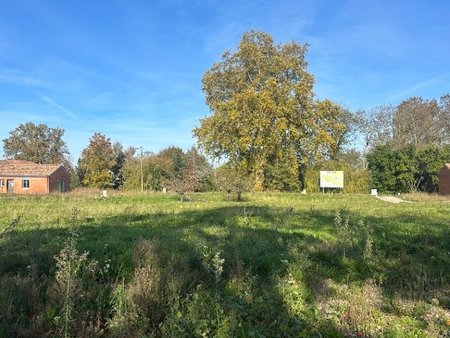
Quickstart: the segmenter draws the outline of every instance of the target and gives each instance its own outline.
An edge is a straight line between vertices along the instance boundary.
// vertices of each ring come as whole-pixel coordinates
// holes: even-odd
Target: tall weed
[[[135,244],[133,253],[134,273],[130,282],[125,284],[123,280],[113,289],[111,304],[113,308],[113,313],[112,317],[108,322],[108,327],[113,336],[117,337],[138,335],[157,330],[158,326],[168,311],[168,306],[166,296],[166,277],[160,264],[161,253],[157,242],[148,240],[142,240]]]
[[[61,298],[61,308],[59,316],[55,318],[56,323],[59,329],[61,336],[66,338],[71,336],[74,325],[74,320],[75,304],[76,298],[80,296],[81,292],[80,288],[82,283],[80,272],[87,260],[88,253],[86,252],[80,254],[76,248],[77,240],[76,224],[77,218],[77,209],[73,209],[72,221],[70,228],[70,235],[64,247],[55,257],[57,270],[55,274],[55,282],[56,280],[55,290]]]

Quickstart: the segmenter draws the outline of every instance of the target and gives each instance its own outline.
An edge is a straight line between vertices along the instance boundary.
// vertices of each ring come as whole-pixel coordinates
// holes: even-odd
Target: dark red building
[[[450,195],[450,163],[446,163],[448,164],[445,164],[441,171],[439,175],[439,193],[442,195]]]

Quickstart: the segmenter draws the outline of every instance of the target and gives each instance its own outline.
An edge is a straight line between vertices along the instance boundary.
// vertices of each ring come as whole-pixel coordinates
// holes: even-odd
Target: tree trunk
[[[300,190],[306,189],[305,184],[305,182],[306,166],[300,162],[299,160],[297,164],[298,170],[298,178]]]

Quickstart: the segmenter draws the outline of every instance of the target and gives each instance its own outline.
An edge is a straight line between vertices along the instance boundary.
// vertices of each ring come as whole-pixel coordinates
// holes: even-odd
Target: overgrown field
[[[450,200],[418,199],[410,203],[390,204],[366,195],[261,193],[245,195],[246,201],[238,203],[219,194],[192,194],[188,202],[181,202],[177,195],[114,195],[105,199],[94,196],[59,195],[43,197],[0,197],[0,337],[315,337],[363,336],[369,337],[448,337],[450,324]]]

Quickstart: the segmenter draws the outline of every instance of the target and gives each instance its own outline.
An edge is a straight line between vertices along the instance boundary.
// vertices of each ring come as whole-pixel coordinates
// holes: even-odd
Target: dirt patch
[[[375,196],[379,199],[388,202],[396,204],[404,202],[405,203],[412,203],[409,201],[407,201],[397,197],[393,196]]]

